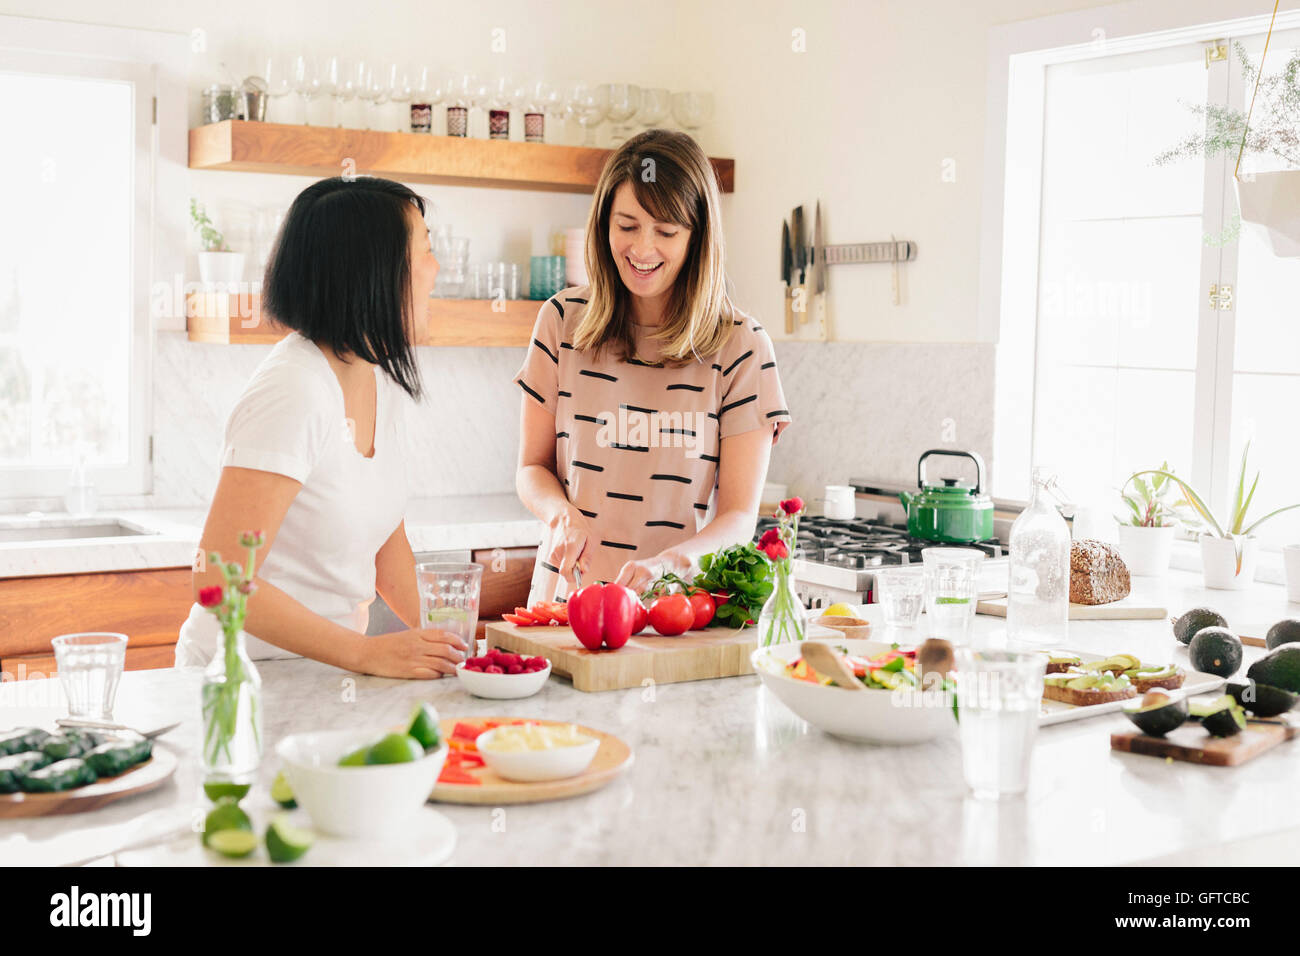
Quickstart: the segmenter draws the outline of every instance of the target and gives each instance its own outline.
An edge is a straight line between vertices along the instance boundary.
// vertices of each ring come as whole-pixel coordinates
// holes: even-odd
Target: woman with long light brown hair
[[[735,308],[727,293],[716,173],[696,142],[684,133],[655,129],[627,140],[608,160],[597,185],[587,225],[585,262],[590,285],[564,290],[542,306],[524,364],[515,379],[523,392],[517,489],[522,502],[547,525],[533,578],[530,603],[570,592],[576,566],[585,581],[613,581],[641,591],[665,571],[689,576],[701,555],[752,539],[771,448],[791,419],[780,384],[771,339],[756,320]]]

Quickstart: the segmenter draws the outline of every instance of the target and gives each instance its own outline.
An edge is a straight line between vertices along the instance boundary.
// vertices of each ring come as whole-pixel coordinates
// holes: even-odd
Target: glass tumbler
[[[924,570],[918,566],[884,568],[876,573],[877,601],[881,605],[885,624],[890,627],[910,628],[916,626],[921,613],[924,599]]]
[[[123,668],[128,637],[124,634],[109,632],[87,632],[57,636],[52,641],[58,674],[68,702],[69,717],[102,721],[111,721],[116,692]]]
[[[431,562],[418,564],[416,569],[421,608],[421,628],[442,630],[457,635],[465,642],[468,657],[477,655],[476,633],[483,566],[473,563]]]
[[[1039,719],[1047,655],[1037,651],[1013,652],[959,648],[956,654],[957,701],[964,779],[977,799],[998,799],[1023,793],[1027,787],[1032,750]]]
[[[972,548],[935,547],[922,550],[924,570],[924,608],[928,618],[930,636],[944,638],[957,645],[967,643],[976,612],[979,567],[984,557],[984,552]]]

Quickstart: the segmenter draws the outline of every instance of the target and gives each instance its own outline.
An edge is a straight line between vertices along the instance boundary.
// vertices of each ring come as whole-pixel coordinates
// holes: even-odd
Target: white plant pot
[[[1204,534],[1199,538],[1202,556],[1204,584],[1207,588],[1230,590],[1245,589],[1254,579],[1258,554],[1259,543],[1257,538],[1236,536],[1225,538]],[[1241,571],[1237,572],[1237,548],[1241,547]]]
[[[237,292],[239,284],[242,280],[245,256],[241,253],[229,252],[199,252],[198,257],[201,283],[211,291],[220,291]]]
[[[1300,170],[1279,171],[1255,173],[1245,181],[1237,180],[1236,185],[1241,220],[1261,234],[1276,256],[1287,258],[1300,257]]]
[[[1131,575],[1144,576],[1161,576],[1168,572],[1176,527],[1172,525],[1161,527],[1144,527],[1125,524],[1119,524],[1118,550]]]

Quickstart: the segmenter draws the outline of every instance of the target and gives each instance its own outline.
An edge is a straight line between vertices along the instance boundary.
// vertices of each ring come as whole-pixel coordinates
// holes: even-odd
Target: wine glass
[[[709,122],[713,115],[713,99],[710,93],[680,92],[672,94],[672,111],[675,118],[682,127],[692,133]]]
[[[319,75],[317,62],[313,56],[301,52],[294,58],[292,70],[292,81],[295,92],[302,98],[303,106],[303,125],[310,125],[310,108],[311,100],[317,95],[319,87]]]
[[[563,105],[560,90],[552,84],[543,80],[532,83],[524,92],[522,98],[525,114],[524,118],[525,142],[545,142],[545,119],[547,114],[556,115],[561,113]]]
[[[610,142],[617,145],[626,139],[630,129],[627,123],[639,110],[641,102],[641,89],[633,84],[604,84],[600,87],[607,102],[607,118],[612,122]]]
[[[486,86],[485,105],[488,110],[490,139],[509,139],[510,110],[519,103],[522,93],[520,86],[507,75],[498,77]]]
[[[432,133],[433,107],[442,101],[444,94],[444,80],[434,68],[427,66],[414,68],[410,82],[411,95],[410,100],[410,128],[413,133]]]
[[[271,53],[264,60],[262,66],[262,76],[267,84],[267,95],[273,100],[279,100],[294,90],[291,68],[293,59],[282,53]],[[278,115],[275,119],[281,119]]]
[[[604,120],[608,107],[607,92],[601,87],[591,85],[584,82],[578,82],[571,87],[566,102],[566,115],[573,118],[585,132],[582,146],[596,147],[595,128]]]
[[[376,61],[367,61],[363,60],[358,67],[358,73],[360,89],[359,97],[372,107],[365,115],[365,129],[372,129],[372,123],[376,126],[382,126],[383,108],[388,101],[389,89],[382,69]]]
[[[468,136],[469,110],[480,105],[483,89],[481,83],[473,73],[458,73],[451,78],[447,97],[447,135],[451,136],[464,137]]]
[[[668,89],[662,88],[641,89],[641,105],[635,120],[644,128],[648,129],[656,127],[664,121],[671,109],[671,95]]]
[[[334,100],[333,109],[335,114],[333,118],[337,121],[337,92],[339,84],[343,79],[347,64],[338,55],[331,55],[320,62],[316,95],[323,97],[326,101]]]
[[[331,56],[327,64],[327,71],[332,88],[336,126],[343,128],[346,105],[357,97],[356,76],[352,61],[341,56]]]
[[[409,69],[399,62],[390,62],[386,71],[389,101],[396,104],[393,111],[396,116],[394,129],[399,132],[410,131],[409,103],[411,102],[412,90]]]

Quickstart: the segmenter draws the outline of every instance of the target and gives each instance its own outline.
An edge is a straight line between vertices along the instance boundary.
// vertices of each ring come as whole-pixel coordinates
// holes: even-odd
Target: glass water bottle
[[[1035,468],[1033,472],[1031,501],[1011,526],[1009,545],[1009,574],[1007,620],[1007,636],[1013,646],[1017,644],[1044,647],[1060,646],[1067,642],[1071,537],[1067,523],[1053,501],[1064,502],[1056,491],[1055,477],[1042,468]]]

